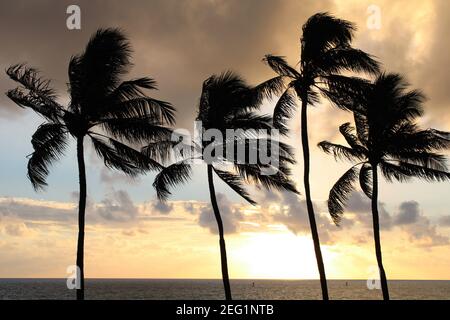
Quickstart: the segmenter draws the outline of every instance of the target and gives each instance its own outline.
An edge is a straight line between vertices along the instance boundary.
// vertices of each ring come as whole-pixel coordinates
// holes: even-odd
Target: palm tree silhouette
[[[93,35],[83,53],[72,57],[69,64],[69,91],[71,100],[68,106],[64,107],[57,102],[57,97],[54,90],[50,88],[50,81],[41,79],[35,69],[20,65],[14,65],[7,69],[7,75],[21,86],[7,92],[7,96],[19,106],[32,109],[46,120],[31,137],[34,151],[30,156],[28,164],[28,177],[36,191],[46,187],[46,178],[49,173],[49,167],[63,155],[68,145],[69,135],[76,139],[79,176],[78,236],[76,265],[79,269],[80,288],[77,288],[77,299],[84,299],[84,247],[86,196],[87,192],[84,153],[84,138],[89,137],[95,150],[107,167],[119,170],[132,177],[149,170],[160,169],[161,165],[125,143],[136,144],[170,137],[171,131],[163,125],[174,123],[174,109],[169,103],[151,98],[145,95],[142,89],[156,89],[156,83],[153,79],[145,77],[121,82],[121,76],[127,72],[130,65],[131,48],[126,38],[118,29],[100,29]]]
[[[279,56],[267,55],[264,60],[278,75],[278,80],[288,79],[287,89],[278,85],[271,88],[278,93],[282,93],[274,109],[274,125],[281,133],[288,134],[287,120],[292,116],[296,106],[295,95],[301,100],[301,135],[303,151],[304,169],[304,183],[307,209],[321,284],[323,299],[328,301],[328,293],[325,270],[320,245],[313,205],[311,198],[309,177],[310,167],[310,158],[307,122],[307,104],[313,104],[319,101],[319,93],[324,95],[339,107],[346,109],[342,102],[351,93],[360,90],[359,79],[340,75],[344,71],[349,71],[373,73],[378,72],[378,63],[368,54],[360,50],[351,47],[355,26],[350,22],[336,18],[326,13],[317,13],[308,19],[302,28],[303,34],[301,40],[301,56],[298,70],[288,65],[284,58]],[[274,84],[276,78],[272,79]]]
[[[319,147],[327,153],[331,153],[337,158],[346,159],[356,163],[336,182],[329,193],[328,206],[330,214],[337,226],[344,211],[344,207],[350,194],[354,189],[354,183],[358,178],[362,190],[371,200],[376,258],[379,269],[383,295],[384,300],[389,300],[388,286],[382,260],[378,206],[378,167],[383,175],[389,182],[395,180],[403,182],[413,177],[424,179],[430,181],[442,181],[450,179],[450,174],[447,169],[445,156],[435,152],[450,147],[449,133],[432,129],[420,130],[414,120],[423,114],[424,95],[419,91],[415,90],[407,91],[408,84],[399,74],[380,74],[372,85],[366,86],[365,94],[356,98],[353,103],[355,111],[354,115],[356,130],[348,123],[341,125],[339,130],[349,146],[340,145],[325,141],[319,142]]]
[[[191,173],[191,161],[195,159],[201,159],[206,161],[209,190],[212,207],[218,228],[221,259],[221,268],[226,300],[232,299],[228,270],[223,224],[216,197],[214,185],[214,173],[234,191],[251,204],[256,204],[244,187],[242,182],[254,183],[268,189],[287,190],[298,193],[289,178],[290,171],[287,165],[294,163],[291,147],[257,131],[258,130],[272,130],[272,117],[265,115],[256,114],[266,93],[268,83],[255,87],[250,87],[237,75],[231,72],[226,72],[219,75],[214,75],[204,81],[198,110],[197,121],[201,121],[204,132],[211,129],[216,130],[226,137],[224,140],[203,141],[199,143],[194,142],[193,150],[198,152],[183,156],[181,160],[166,167],[155,178],[154,184],[159,200],[166,200],[170,194],[169,188],[188,180]],[[242,154],[229,155],[226,151],[240,146],[245,148],[247,154],[258,155],[264,144],[279,155],[278,169],[266,175],[264,171],[274,169],[273,165],[259,161],[242,161]],[[226,135],[227,129],[244,130],[232,137]],[[207,150],[212,150],[212,159],[207,159]],[[145,148],[144,152],[154,153]],[[276,142],[280,148],[276,150]],[[155,146],[151,145],[150,149],[153,150]]]

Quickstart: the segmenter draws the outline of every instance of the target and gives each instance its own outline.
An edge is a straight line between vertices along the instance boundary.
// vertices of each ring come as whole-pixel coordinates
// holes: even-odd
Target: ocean
[[[95,299],[99,300],[112,299],[160,299],[164,300],[181,299],[223,299],[224,295],[221,280],[158,279],[86,279],[85,285],[86,289],[85,293],[86,299]],[[251,299],[284,300],[321,299],[320,285],[318,280],[231,280],[233,298],[247,300]],[[66,279],[0,279],[0,299],[75,299],[75,291],[66,288]],[[389,285],[391,299],[410,299],[414,300],[431,299],[450,300],[450,281],[410,280],[390,280]],[[329,280],[329,291],[331,299],[350,299],[354,300],[367,299],[381,299],[381,290],[374,289],[369,290],[365,280]]]

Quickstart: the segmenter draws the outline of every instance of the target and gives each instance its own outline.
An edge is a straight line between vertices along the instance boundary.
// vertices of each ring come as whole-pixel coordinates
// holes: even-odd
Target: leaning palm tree
[[[143,89],[156,89],[155,81],[147,77],[121,82],[121,76],[126,73],[130,65],[131,50],[128,41],[120,31],[113,29],[100,29],[93,35],[83,53],[72,57],[69,64],[69,84],[70,102],[66,108],[58,103],[55,91],[50,88],[50,82],[41,78],[36,70],[22,65],[11,66],[7,71],[9,77],[21,85],[7,92],[7,96],[19,106],[25,108],[30,108],[46,120],[35,132],[31,140],[34,151],[30,156],[28,164],[28,177],[36,191],[46,187],[46,178],[49,173],[49,168],[53,162],[59,160],[66,150],[70,136],[75,139],[79,174],[78,239],[76,264],[78,268],[77,279],[79,283],[77,290],[77,299],[84,299],[84,247],[86,196],[87,192],[84,153],[84,138],[88,137],[97,153],[103,160],[107,167],[120,170],[131,177],[146,171],[161,168],[159,163],[143,155],[129,145],[170,137],[170,130],[164,127],[165,123],[173,124],[174,120],[174,108],[168,103],[145,96]]]
[[[264,97],[265,85],[250,87],[237,74],[226,72],[219,75],[213,75],[204,82],[198,110],[197,121],[201,121],[202,127],[202,133],[204,137],[212,132],[219,134],[212,137],[206,138],[199,142],[193,141],[192,152],[180,154],[181,159],[162,170],[155,178],[154,184],[159,200],[166,200],[170,194],[169,188],[188,180],[190,176],[192,162],[199,159],[206,163],[209,189],[212,208],[218,227],[222,275],[226,300],[232,299],[228,270],[224,232],[224,228],[216,197],[214,182],[214,173],[234,191],[241,196],[252,205],[256,204],[244,187],[242,182],[253,183],[268,189],[287,190],[298,193],[289,179],[290,170],[286,165],[294,163],[292,152],[289,146],[271,137],[269,132],[272,128],[272,117],[265,115],[259,115],[256,111],[260,108],[261,102]],[[261,160],[258,156],[265,146],[277,155],[279,160],[275,165]],[[151,144],[143,149],[144,153],[152,156],[158,153],[160,145]],[[229,133],[230,129],[236,130],[230,138]],[[239,152],[239,148],[243,148],[245,154]],[[255,161],[249,160],[253,157],[258,157]],[[266,134],[260,131],[265,130]]]
[[[319,143],[319,147],[327,153],[332,153],[335,157],[349,160],[355,163],[334,185],[329,193],[328,206],[329,212],[335,223],[339,224],[347,200],[354,188],[354,183],[358,178],[362,190],[371,200],[375,249],[380,275],[383,297],[385,301],[389,299],[388,286],[382,260],[378,206],[378,167],[383,175],[389,182],[395,180],[403,182],[413,177],[424,179],[430,181],[442,181],[450,179],[450,174],[447,169],[445,156],[436,152],[450,147],[449,133],[433,129],[421,130],[413,120],[422,115],[424,96],[420,91],[415,90],[407,91],[408,84],[399,74],[380,74],[371,86],[366,87],[366,94],[356,99],[354,109],[359,110],[354,113],[356,129],[348,123],[341,125],[339,129],[349,146],[345,146],[325,141]]]
[[[301,100],[301,134],[304,164],[304,184],[307,208],[321,284],[323,299],[328,300],[328,292],[326,278],[313,206],[311,198],[309,177],[310,167],[310,158],[307,122],[307,106],[319,102],[319,92],[343,109],[348,109],[342,102],[350,94],[359,90],[359,79],[342,75],[342,71],[348,71],[374,73],[378,71],[378,63],[368,54],[351,46],[355,26],[350,22],[336,18],[326,13],[318,13],[309,18],[302,28],[303,34],[301,40],[301,56],[298,70],[290,66],[283,57],[270,55],[266,55],[265,62],[277,73],[280,80],[288,79],[288,87],[272,86],[272,90],[282,93],[274,109],[274,125],[282,133],[288,133],[287,120],[293,115],[293,111],[296,106],[295,95]]]

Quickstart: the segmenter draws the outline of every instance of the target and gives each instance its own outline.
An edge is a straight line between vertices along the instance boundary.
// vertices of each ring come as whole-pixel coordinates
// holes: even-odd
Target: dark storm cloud
[[[150,94],[171,101],[178,109],[179,126],[190,128],[203,80],[213,73],[218,73],[228,68],[241,72],[250,82],[257,83],[272,75],[271,71],[260,62],[266,53],[288,54],[289,49],[296,52],[300,27],[310,15],[318,11],[332,9],[329,1],[318,1],[224,0],[186,1],[174,0],[120,1],[41,1],[7,0],[0,3],[0,36],[1,42],[0,59],[1,69],[18,62],[26,62],[44,71],[45,76],[55,80],[54,85],[62,95],[66,95],[67,67],[70,56],[83,50],[89,37],[98,27],[120,27],[127,33],[134,49],[132,77],[147,75],[155,78],[159,84],[160,92]],[[70,4],[78,4],[81,8],[81,30],[69,31],[66,27],[66,7]],[[2,117],[17,113],[18,109],[2,95],[0,99]],[[0,74],[0,91],[4,92],[15,85]]]

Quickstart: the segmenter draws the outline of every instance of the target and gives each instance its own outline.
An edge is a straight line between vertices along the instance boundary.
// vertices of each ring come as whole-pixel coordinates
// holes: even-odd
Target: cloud
[[[77,222],[77,211],[78,195],[75,191],[72,196],[76,202],[70,203],[46,201],[42,201],[24,198],[0,198],[0,217],[17,218],[25,221],[34,222],[49,222],[61,224],[73,224]],[[94,224],[123,223],[137,220],[139,213],[137,206],[135,206],[128,193],[122,190],[110,192],[104,199],[97,203],[92,202],[89,198],[87,199],[86,214],[86,220],[88,224]]]
[[[122,234],[126,236],[131,236],[129,237],[134,236],[136,235],[136,232],[133,230],[124,230],[123,229]]]
[[[166,202],[155,200],[156,201],[152,202],[152,209],[161,214],[165,214],[164,215],[168,214],[174,209],[174,205],[168,202]]]
[[[445,215],[447,216],[441,216],[438,221],[439,225],[445,227],[449,227],[450,225],[450,215]]]
[[[307,214],[305,201],[299,200],[298,196],[292,193],[282,193],[277,201],[280,206],[280,212],[273,215],[274,221],[280,222],[284,224],[287,228],[295,234],[308,232],[309,228],[309,223]]]
[[[17,236],[19,237],[29,233],[29,231],[27,227],[24,223],[9,223],[4,226],[4,230],[6,233],[7,234],[13,236]]]
[[[429,98],[427,105],[427,112],[434,116],[432,120],[442,126],[443,120],[449,121],[450,117],[448,113],[448,107],[450,104],[450,97],[447,84],[450,82],[450,76],[448,72],[443,72],[442,66],[446,66],[450,65],[450,56],[447,54],[450,46],[450,40],[448,36],[448,31],[450,28],[450,21],[449,17],[450,11],[450,2],[445,0],[438,0],[433,2],[434,11],[431,19],[432,23],[429,27],[429,33],[427,35],[429,43],[427,55],[421,65],[417,70],[414,80],[425,92]]]
[[[60,204],[53,202],[48,202],[22,198],[13,198],[7,197],[5,198],[0,198],[0,217],[9,217],[18,218],[31,221],[44,221],[48,220],[60,222],[75,221],[74,204]]]
[[[402,203],[399,208],[399,211],[394,218],[397,226],[407,233],[410,241],[420,246],[427,247],[446,245],[450,243],[449,237],[441,234],[437,231],[437,226],[430,222],[429,218],[419,212],[419,204],[414,201],[408,201]]]
[[[370,198],[369,200],[362,192],[354,192],[350,197],[339,227],[334,226],[326,210],[320,203],[315,202],[316,222],[318,227],[321,243],[332,245],[338,243],[350,242],[361,244],[368,242],[368,234],[372,234],[373,224]],[[409,242],[424,247],[446,245],[450,242],[448,237],[440,234],[437,229],[426,216],[420,213],[420,205],[415,201],[405,201],[400,204],[395,214],[390,214],[386,209],[384,203],[379,202],[380,230],[393,233],[400,231],[405,233]],[[265,214],[270,217],[272,222],[284,224],[293,234],[310,235],[309,221],[306,209],[306,202],[299,197],[291,193],[272,193],[277,195],[271,202],[265,201],[266,209],[262,209]],[[266,198],[263,193],[262,199]]]
[[[419,209],[419,204],[415,201],[407,201],[400,204],[399,211],[395,217],[394,221],[392,222],[396,225],[406,225],[416,223],[419,219],[420,214]]]
[[[334,3],[328,0],[318,3],[314,1],[301,2],[294,0],[275,2],[268,0],[248,0],[184,1],[172,0],[134,1],[130,4],[119,1],[110,1],[106,7],[102,1],[77,1],[82,13],[82,29],[70,32],[65,26],[66,10],[71,1],[40,1],[39,4],[23,0],[0,2],[0,37],[2,41],[2,49],[0,53],[1,71],[11,64],[26,62],[44,71],[47,78],[54,79],[53,84],[61,96],[61,101],[67,100],[67,68],[70,57],[82,51],[92,33],[99,27],[120,27],[127,33],[134,49],[133,62],[136,67],[128,77],[151,76],[158,81],[161,92],[151,92],[155,97],[167,99],[178,108],[178,126],[190,129],[194,117],[202,82],[212,74],[228,69],[239,71],[252,82],[259,82],[274,74],[260,61],[266,53],[290,54],[298,51],[299,26],[313,13],[334,8]],[[1,115],[11,117],[23,111],[2,95],[0,99]],[[0,77],[0,91],[4,92],[15,85],[2,73]],[[297,55],[290,57],[295,61]],[[13,33],[10,26],[14,26]]]
[[[135,185],[137,184],[142,180],[138,177],[131,177],[126,175],[126,174],[116,171],[111,170],[105,167],[103,162],[100,162],[101,167],[100,172],[100,181],[106,184],[110,185],[119,183],[122,184],[128,184]],[[95,158],[98,159],[98,155],[95,155]]]
[[[118,190],[113,192],[103,199],[100,204],[97,208],[98,215],[107,220],[114,221],[123,222],[133,220],[135,220],[138,214],[138,208],[134,204],[127,192],[122,190]]]
[[[123,235],[132,236],[146,231],[147,223],[158,222],[170,224],[180,221],[192,226],[198,225],[209,230],[212,234],[217,234],[217,223],[210,203],[194,201],[170,201],[164,204],[156,201],[135,204],[126,191],[119,190],[109,193],[100,203],[88,201],[87,214],[87,226],[102,226],[122,229]],[[226,234],[246,232],[267,232],[280,231],[279,225],[283,225],[293,234],[310,236],[310,228],[305,201],[293,193],[285,192],[276,192],[271,195],[271,200],[264,202],[264,206],[251,206],[231,202],[224,194],[218,193],[217,199]],[[50,226],[71,228],[77,225],[77,212],[75,203],[63,203],[16,198],[0,198],[0,216],[3,226],[3,233],[10,235],[23,236],[31,230],[45,226]],[[404,236],[408,243],[421,247],[449,245],[449,237],[441,233],[438,227],[448,225],[449,216],[442,216],[437,225],[421,212],[420,205],[413,200],[400,203],[394,214],[390,214],[380,202],[379,207],[381,229],[384,234],[393,235],[397,237]],[[325,204],[321,202],[315,202],[316,220],[322,244],[333,245],[340,243],[365,243],[371,239],[373,226],[370,202],[362,193],[353,193],[349,200],[349,204],[338,228],[329,217]],[[268,199],[265,194],[270,191],[262,191],[258,196]]]
[[[348,213],[353,213],[352,220],[366,227],[371,228],[373,227],[372,213],[371,206],[371,200],[364,195],[363,193],[359,192],[353,192],[350,196],[345,209],[344,216]],[[392,226],[392,218],[385,208],[385,204],[381,202],[378,202],[378,207],[380,223],[380,230],[389,230]]]
[[[382,203],[379,204],[380,224],[380,229],[386,231],[398,232],[398,230],[405,232],[410,242],[420,246],[429,247],[441,245],[445,245],[449,243],[449,238],[440,234],[437,230],[436,225],[432,224],[428,217],[420,213],[420,205],[415,201],[405,201],[400,204],[396,213],[392,215],[387,212]],[[361,224],[366,228],[373,229],[372,215],[370,203],[362,193],[356,192],[351,195],[347,211],[355,213],[351,218],[356,222]]]
[[[264,215],[268,218],[265,223],[270,224],[277,223],[282,224],[290,231],[297,235],[310,235],[310,225],[306,205],[306,201],[301,199],[301,197],[291,192],[281,192],[263,191],[260,196],[260,202],[265,204],[261,209]],[[328,212],[324,212],[324,207],[322,203],[314,202],[315,215],[321,243],[326,244],[331,244],[335,238],[331,233],[339,231],[339,228],[335,226],[329,217]]]
[[[239,222],[243,220],[243,216],[237,208],[233,208],[232,204],[229,200],[225,195],[221,193],[217,193],[216,197],[223,224],[225,234],[229,234],[238,232],[239,228]],[[218,228],[217,224],[211,204],[209,204],[204,207],[200,209],[200,214],[198,220],[200,226],[208,229],[212,234],[218,234]]]

